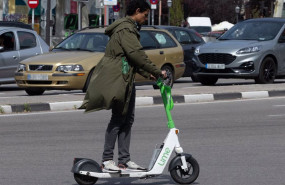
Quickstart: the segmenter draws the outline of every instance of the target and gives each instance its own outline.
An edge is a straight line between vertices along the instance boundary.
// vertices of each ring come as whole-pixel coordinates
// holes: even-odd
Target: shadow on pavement
[[[23,88],[20,88],[16,86],[1,86],[0,84],[0,92],[3,91],[14,91],[23,90]]]
[[[97,183],[96,183],[105,185],[108,184],[108,185],[110,184],[127,185],[139,184],[148,185],[172,185],[176,184],[171,178],[169,175],[162,175],[160,176],[148,179],[129,178],[121,178],[103,179],[98,179]]]

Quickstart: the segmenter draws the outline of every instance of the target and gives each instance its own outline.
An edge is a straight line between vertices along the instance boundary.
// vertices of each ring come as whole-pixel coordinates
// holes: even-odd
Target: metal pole
[[[47,4],[46,15],[46,34],[45,39],[47,40],[45,40],[48,45],[50,46],[50,16],[51,4],[51,0],[47,0]]]
[[[53,46],[52,39],[52,35],[53,25],[52,27],[51,23],[55,24],[53,23],[52,10],[50,7],[50,28],[49,26],[50,30],[50,46]],[[51,3],[51,2],[50,1],[50,3]]]
[[[33,7],[32,12],[32,27],[34,30],[34,11],[35,11]]]
[[[109,6],[105,5],[105,9],[104,20],[104,25],[107,26],[109,25]]]
[[[154,9],[152,9],[152,25],[154,25]]]
[[[0,21],[4,20],[3,17],[4,12],[3,11],[5,7],[4,4],[4,0],[1,5],[0,3]]]
[[[168,27],[170,24],[170,8],[169,6],[168,13]]]
[[[82,28],[82,4],[79,0],[78,2],[78,30],[81,30]]]
[[[161,14],[162,4],[161,0],[159,0],[159,25],[161,25]]]
[[[102,8],[99,9],[100,14],[99,19],[99,25],[101,28],[102,24]]]

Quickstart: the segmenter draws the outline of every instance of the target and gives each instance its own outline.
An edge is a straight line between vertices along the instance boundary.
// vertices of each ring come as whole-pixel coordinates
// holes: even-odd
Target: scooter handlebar
[[[171,80],[172,77],[170,72],[168,71],[166,71],[166,78],[163,78],[162,74],[158,79],[157,82],[156,81],[158,87],[160,87],[162,85],[166,86],[170,86],[171,84],[172,78]]]

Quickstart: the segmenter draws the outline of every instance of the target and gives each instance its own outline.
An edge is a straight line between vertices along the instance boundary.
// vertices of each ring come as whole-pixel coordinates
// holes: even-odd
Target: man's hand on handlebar
[[[163,78],[163,79],[167,78],[167,73],[164,69],[162,72],[161,70],[161,75]],[[157,80],[155,76],[151,75],[150,74],[150,79],[154,81],[156,81]]]
[[[163,79],[166,79],[167,77],[167,71],[163,70],[162,73]]]

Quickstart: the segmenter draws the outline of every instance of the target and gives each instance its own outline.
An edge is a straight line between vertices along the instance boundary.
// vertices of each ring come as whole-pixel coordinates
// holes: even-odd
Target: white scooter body
[[[100,178],[124,177],[136,177],[141,178],[151,176],[156,176],[162,174],[168,162],[173,151],[174,149],[177,154],[182,154],[183,150],[180,146],[179,141],[177,135],[179,131],[178,129],[174,128],[169,130],[169,132],[164,142],[163,147],[154,151],[153,157],[151,161],[150,166],[151,167],[149,171],[133,170],[122,170],[121,173],[116,173],[112,172],[112,173],[101,172],[79,171],[79,174],[95,177]],[[182,168],[183,169],[187,169],[187,164],[185,158],[185,156],[181,156]],[[158,152],[159,152],[159,156],[157,157]]]
[[[127,177],[146,178],[156,176],[162,174],[168,162],[173,151],[175,151],[176,155],[171,161],[168,169],[174,181],[181,184],[189,184],[193,182],[198,178],[199,172],[199,164],[190,154],[184,153],[182,148],[179,143],[178,136],[179,130],[175,128],[175,124],[174,123],[170,112],[174,106],[171,94],[171,87],[165,85],[160,78],[157,83],[160,88],[161,93],[167,117],[168,121],[167,125],[170,130],[167,136],[162,144],[159,148],[155,149],[147,171],[137,170],[121,170],[121,172],[113,172],[102,170],[101,166],[94,160],[90,159],[75,158],[73,167],[71,171],[74,175],[76,182],[81,185],[94,185],[99,178]]]

